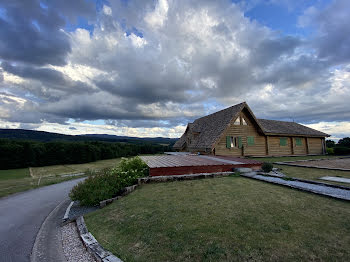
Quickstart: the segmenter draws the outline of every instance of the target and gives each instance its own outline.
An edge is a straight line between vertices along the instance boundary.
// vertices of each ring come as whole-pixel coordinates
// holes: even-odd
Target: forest
[[[151,143],[140,143],[136,144],[115,142],[91,141],[59,141],[45,142],[14,139],[0,139],[0,169],[7,169],[42,166],[65,164],[74,164],[85,163],[99,160],[123,157],[134,156],[140,154],[151,154],[162,153],[166,151],[171,151],[171,146]]]

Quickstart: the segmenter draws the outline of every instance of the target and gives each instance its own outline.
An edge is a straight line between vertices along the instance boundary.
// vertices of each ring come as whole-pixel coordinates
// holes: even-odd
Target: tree
[[[335,141],[331,140],[326,140],[326,146],[327,148],[331,148],[335,147]]]
[[[350,148],[350,137],[346,137],[344,138],[339,140],[337,145],[344,147],[346,147]]]

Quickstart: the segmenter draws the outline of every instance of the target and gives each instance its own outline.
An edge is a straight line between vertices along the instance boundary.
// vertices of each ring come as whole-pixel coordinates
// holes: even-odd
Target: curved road
[[[15,262],[30,261],[31,252],[38,232],[46,217],[61,203],[68,200],[68,194],[72,187],[85,178],[80,179],[72,180],[53,185],[47,186],[24,192],[0,199],[0,261],[9,262]]]

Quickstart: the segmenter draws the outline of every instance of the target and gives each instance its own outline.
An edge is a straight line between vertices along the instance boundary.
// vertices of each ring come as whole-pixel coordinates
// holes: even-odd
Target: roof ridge
[[[210,116],[212,116],[222,112],[223,111],[227,110],[234,107],[244,104],[246,104],[245,100],[244,102],[242,102],[238,104],[222,109],[218,111],[204,116],[196,119],[193,123],[197,121],[198,120],[209,117]]]

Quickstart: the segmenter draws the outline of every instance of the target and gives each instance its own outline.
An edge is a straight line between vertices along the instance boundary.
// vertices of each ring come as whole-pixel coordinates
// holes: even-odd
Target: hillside
[[[121,142],[132,143],[136,144],[143,143],[162,144],[173,145],[177,139],[171,138],[155,137],[157,138],[143,138],[135,137],[121,136],[102,134],[71,135],[67,135],[42,131],[27,130],[21,129],[0,129],[0,138],[13,139],[28,140],[45,142],[56,141],[94,141],[117,142]]]

